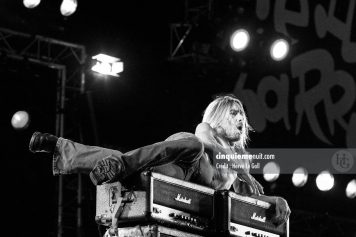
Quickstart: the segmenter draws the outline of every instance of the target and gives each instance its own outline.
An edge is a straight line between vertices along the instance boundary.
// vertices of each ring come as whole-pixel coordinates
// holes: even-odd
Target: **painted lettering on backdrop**
[[[256,91],[246,88],[245,83],[248,75],[244,73],[240,74],[233,91],[245,103],[250,118],[256,131],[264,131],[267,121],[276,122],[282,120],[287,130],[291,130],[288,102],[291,96],[295,96],[294,108],[297,114],[295,128],[296,135],[300,132],[302,118],[306,119],[316,137],[325,143],[332,144],[326,132],[320,125],[319,120],[323,119],[327,121],[329,134],[335,135],[335,124],[337,123],[346,131],[345,143],[347,147],[356,147],[356,112],[351,111],[355,105],[356,97],[356,84],[354,76],[345,70],[335,68],[334,58],[327,48],[316,48],[296,56],[291,61],[291,75],[281,74],[279,78],[269,75],[264,76],[260,81]],[[328,12],[320,3],[314,7],[314,15],[316,38],[323,39],[328,31],[341,41],[341,56],[346,64],[356,62],[356,43],[351,41],[352,18],[354,17],[355,1],[351,0],[347,11],[346,23],[342,22],[334,16],[336,0],[330,0]],[[275,30],[280,32],[287,33],[287,24],[306,28],[310,23],[310,6],[307,0],[299,0],[300,10],[296,12],[286,9],[286,0],[276,0],[273,9]],[[271,10],[271,2],[266,0],[256,0],[256,15],[262,20],[267,18]],[[319,83],[312,88],[306,89],[306,74],[311,71],[318,71],[320,75]],[[289,91],[289,80],[297,78],[299,86],[298,95],[291,95]],[[277,97],[277,104],[271,107],[266,103],[266,96],[268,92],[273,92]],[[336,101],[331,98],[331,90],[336,87],[341,88],[343,92],[340,98]],[[316,112],[316,106],[321,103],[324,105],[326,118],[319,118]],[[348,120],[345,115],[352,113]]]
[[[355,13],[355,7],[356,1],[352,0],[348,1],[348,6],[346,14],[346,22],[344,22],[335,17],[335,11],[337,0],[330,0],[329,7],[327,10],[320,4],[315,5],[314,16],[315,29],[318,36],[321,39],[325,37],[327,32],[331,34],[341,41],[341,55],[344,61],[348,63],[352,63],[356,62],[356,42],[351,42],[352,23]],[[299,2],[300,10],[297,12],[286,9],[287,0],[276,0],[273,11],[273,20],[275,31],[288,34],[287,24],[300,27],[305,27],[309,26],[311,20],[310,17],[310,7],[307,0],[296,0]],[[261,20],[265,20],[271,12],[271,0],[256,0],[256,16]],[[346,1],[348,0],[338,0],[341,1]],[[289,0],[292,1],[297,1],[295,0]]]

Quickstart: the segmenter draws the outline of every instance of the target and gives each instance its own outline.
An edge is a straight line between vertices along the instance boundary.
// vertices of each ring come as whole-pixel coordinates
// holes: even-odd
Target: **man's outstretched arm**
[[[259,200],[268,202],[275,205],[276,212],[275,217],[274,216],[276,222],[280,224],[285,222],[288,220],[291,213],[291,211],[287,202],[284,198],[277,196],[269,196],[263,195],[255,196],[257,195],[252,195],[250,196]]]
[[[250,193],[251,195],[247,195],[249,196],[256,199],[270,203],[274,205],[275,205],[276,211],[275,218],[274,216],[275,221],[279,224],[283,223],[287,221],[290,215],[291,211],[288,204],[286,200],[281,197],[277,196],[271,196],[263,195],[263,190],[262,185],[257,182],[252,176],[252,178],[256,184],[259,188],[260,194],[256,194],[252,192],[246,188],[246,184],[238,180],[235,181],[233,185],[234,189],[236,193],[245,195]]]

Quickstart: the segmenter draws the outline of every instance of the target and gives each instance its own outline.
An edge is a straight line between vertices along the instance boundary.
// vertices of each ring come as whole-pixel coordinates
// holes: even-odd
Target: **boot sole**
[[[99,180],[92,171],[91,173],[90,171],[89,176],[91,180],[94,185],[99,185],[102,183],[100,182],[99,184]]]
[[[117,167],[113,169],[112,163],[111,163],[110,159],[105,159],[98,161],[96,165],[93,169],[89,174],[89,176],[91,180],[94,185],[100,185],[104,183],[111,183],[116,181],[119,179],[118,175],[121,169]],[[107,168],[103,170],[98,168],[100,167],[98,166],[106,167],[108,167]]]
[[[36,153],[37,152],[33,149],[35,138],[36,138],[39,133],[40,135],[40,132],[36,132],[34,133],[33,133],[32,137],[31,137],[29,145],[29,149],[32,153]]]

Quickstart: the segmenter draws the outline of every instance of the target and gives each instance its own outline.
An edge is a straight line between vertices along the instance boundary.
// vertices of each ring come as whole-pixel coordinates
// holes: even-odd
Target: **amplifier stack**
[[[230,191],[216,191],[215,196],[215,202],[217,203],[216,214],[219,218],[216,219],[216,232],[224,233],[230,236],[246,236],[269,237],[289,237],[289,222],[278,225],[272,220],[275,213],[275,207],[269,203],[245,196],[239,195]]]
[[[177,179],[153,172],[146,172],[141,175],[143,184],[143,190],[128,190],[123,188],[119,182],[97,186],[96,215],[96,222],[101,225],[109,226],[116,229],[119,237],[124,236],[147,236],[135,234],[138,230],[142,233],[147,232],[152,236],[189,236],[193,237],[204,236],[214,236],[218,235],[243,237],[247,236],[280,237],[288,237],[288,224],[276,226],[271,220],[274,212],[274,207],[268,203],[244,196],[238,195],[229,191],[216,191],[210,188]]]

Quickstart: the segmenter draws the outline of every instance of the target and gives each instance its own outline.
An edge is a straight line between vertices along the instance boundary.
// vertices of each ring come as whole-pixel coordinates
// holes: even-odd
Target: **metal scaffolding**
[[[182,16],[182,21],[178,23],[170,23],[170,50],[168,59],[172,61],[179,60],[190,60],[194,62],[210,62],[214,60],[208,56],[200,53],[194,49],[194,46],[187,44],[188,38],[194,30],[199,24],[199,20],[204,17],[204,18],[208,19],[212,18],[213,0],[185,0],[184,11],[184,16]]]
[[[67,113],[70,109],[72,99],[85,92],[85,74],[86,50],[84,46],[37,35],[32,35],[3,28],[0,28],[0,52],[7,57],[15,59],[23,60],[49,67],[58,71],[56,103],[56,123],[55,128],[57,136],[66,136],[71,131],[75,125],[73,118],[69,118],[71,115]],[[81,208],[82,200],[82,174],[68,177],[59,176],[58,187],[58,209],[57,232],[57,237],[68,236],[73,236],[73,229],[76,236],[81,236],[82,220],[82,212]]]

